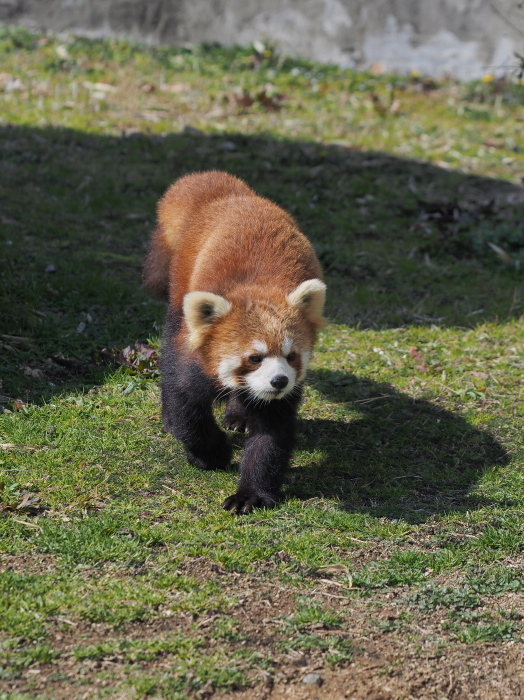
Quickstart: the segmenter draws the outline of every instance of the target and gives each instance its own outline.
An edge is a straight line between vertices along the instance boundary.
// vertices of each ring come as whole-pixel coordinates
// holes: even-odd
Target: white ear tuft
[[[320,279],[312,279],[303,282],[291,293],[286,297],[289,303],[304,310],[309,320],[318,327],[321,327],[325,322],[322,316],[325,299],[326,286]]]
[[[202,343],[205,334],[212,326],[216,320],[227,313],[231,308],[231,303],[224,298],[209,292],[194,291],[185,295],[183,301],[183,311],[185,320],[189,330],[189,345],[191,350],[197,349]]]

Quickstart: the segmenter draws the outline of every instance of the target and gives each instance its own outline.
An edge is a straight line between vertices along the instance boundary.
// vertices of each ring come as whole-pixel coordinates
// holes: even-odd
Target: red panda
[[[323,325],[322,315],[326,288],[315,252],[290,215],[270,201],[257,195],[242,180],[223,172],[211,171],[183,176],[170,187],[158,204],[158,225],[151,238],[144,268],[144,286],[154,295],[168,301],[161,357],[161,396],[164,427],[183,443],[190,463],[202,469],[220,469],[228,466],[232,451],[224,432],[218,427],[211,412],[215,400],[228,400],[222,426],[247,432],[237,492],[225,500],[223,507],[238,514],[248,513],[255,507],[271,507],[277,503],[283,478],[295,445],[296,417],[303,382],[318,329]]]

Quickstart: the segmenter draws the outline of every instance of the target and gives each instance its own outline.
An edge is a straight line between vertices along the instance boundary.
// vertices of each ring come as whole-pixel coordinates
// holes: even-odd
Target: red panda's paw
[[[247,432],[247,420],[244,406],[239,400],[237,396],[232,395],[228,401],[225,413],[222,422],[222,426],[226,429],[241,432]]]
[[[275,506],[278,500],[278,496],[266,493],[261,495],[253,491],[246,491],[242,490],[227,498],[223,503],[223,508],[232,512],[238,515],[244,515],[249,513],[255,508],[271,508]]]
[[[232,454],[232,449],[228,442],[224,441],[224,443],[218,445],[214,445],[212,449],[200,450],[196,452],[186,448],[186,453],[189,463],[202,470],[222,470],[227,468],[230,462]]]
[[[228,430],[240,432],[247,432],[246,420],[244,417],[235,415],[229,415],[226,413],[222,421],[222,427]]]

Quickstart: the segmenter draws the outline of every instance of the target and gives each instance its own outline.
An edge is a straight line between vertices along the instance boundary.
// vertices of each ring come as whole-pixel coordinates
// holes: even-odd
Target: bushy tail
[[[170,256],[164,238],[159,228],[157,228],[152,235],[148,245],[148,251],[145,260],[143,270],[143,287],[154,297],[164,301],[168,301]]]

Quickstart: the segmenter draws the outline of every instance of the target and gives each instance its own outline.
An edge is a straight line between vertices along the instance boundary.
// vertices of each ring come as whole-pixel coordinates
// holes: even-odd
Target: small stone
[[[201,130],[190,125],[185,125],[183,129],[183,132],[187,134],[193,135],[195,136],[204,135],[205,132]]]
[[[309,685],[315,685],[319,686],[322,685],[323,681],[321,677],[318,674],[314,673],[309,673],[304,677],[302,682]]]
[[[218,147],[220,149],[226,151],[233,151],[237,148],[234,142],[230,141],[225,141],[221,143],[220,143]]]

